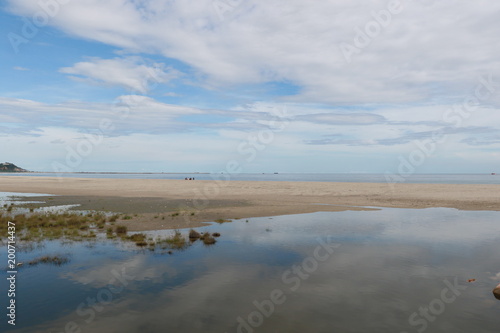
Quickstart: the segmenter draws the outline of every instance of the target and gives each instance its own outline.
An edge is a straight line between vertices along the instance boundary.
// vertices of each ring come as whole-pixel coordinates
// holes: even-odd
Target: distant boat
[[[497,174],[493,172],[492,174],[491,172],[491,175],[495,175]]]

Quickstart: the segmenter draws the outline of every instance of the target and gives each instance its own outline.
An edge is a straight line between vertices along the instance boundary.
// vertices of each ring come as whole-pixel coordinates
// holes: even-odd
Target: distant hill
[[[13,164],[8,162],[4,162],[6,163],[0,163],[0,172],[27,172],[29,171],[21,168],[20,168]]]

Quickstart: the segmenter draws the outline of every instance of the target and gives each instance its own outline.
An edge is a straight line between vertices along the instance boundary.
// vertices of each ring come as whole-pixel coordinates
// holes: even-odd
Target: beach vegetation
[[[156,242],[163,249],[174,249],[179,250],[187,248],[189,245],[189,243],[179,230],[175,230],[173,235],[165,237],[166,238],[158,238]]]
[[[166,236],[154,238],[146,233],[138,233],[128,234],[128,227],[121,225],[113,226],[111,222],[106,222],[109,218],[102,213],[91,212],[85,213],[65,211],[51,212],[37,212],[14,215],[4,210],[0,212],[0,241],[4,241],[8,236],[8,221],[16,224],[16,237],[19,246],[25,246],[31,244],[43,244],[43,240],[55,240],[59,239],[63,242],[84,241],[94,240],[98,237],[98,233],[105,233],[106,239],[113,239],[118,238],[123,241],[131,242],[140,247],[147,247],[153,251],[159,248],[166,250],[183,250],[190,246],[193,241],[200,239],[206,246],[216,243],[215,237],[219,237],[220,233],[201,233],[193,229],[184,234],[177,230]],[[38,258],[33,264],[51,262],[57,265],[59,261],[51,257],[47,257],[42,259]],[[64,263],[64,259],[60,263]]]
[[[214,221],[220,224],[225,223],[232,222],[232,221],[228,219],[224,219],[220,218],[222,219],[217,219]]]
[[[117,226],[115,229],[116,234],[119,235],[125,235],[127,232],[127,227],[125,226]]]
[[[207,232],[202,235],[200,239],[202,240],[205,245],[212,245],[216,243],[216,240],[211,234]]]
[[[115,215],[111,215],[108,219],[109,222],[116,222],[116,220],[121,216],[118,214],[113,214]]]
[[[201,238],[201,234],[195,230],[193,229],[191,229],[188,236],[190,240],[196,240],[200,238]]]

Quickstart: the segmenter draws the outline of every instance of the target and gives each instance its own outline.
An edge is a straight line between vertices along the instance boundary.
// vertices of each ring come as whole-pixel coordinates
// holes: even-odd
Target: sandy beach
[[[236,181],[200,181],[141,179],[107,179],[0,176],[0,192],[43,193],[56,196],[45,198],[47,205],[72,204],[79,203],[81,209],[103,210],[138,215],[132,220],[126,222],[131,230],[145,230],[179,228],[200,226],[202,222],[213,221],[219,219],[231,219],[306,213],[321,211],[363,210],[379,207],[414,208],[447,207],[465,210],[500,210],[500,185],[410,184],[352,183],[310,182]]]

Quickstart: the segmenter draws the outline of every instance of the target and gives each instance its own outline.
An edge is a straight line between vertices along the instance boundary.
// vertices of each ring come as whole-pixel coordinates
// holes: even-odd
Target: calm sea
[[[345,173],[281,173],[277,174],[271,173],[250,173],[228,174],[206,173],[101,173],[67,173],[63,174],[49,173],[15,173],[7,175],[24,176],[49,177],[98,178],[137,179],[175,179],[194,178],[198,180],[222,180],[245,181],[300,181],[323,182],[359,182],[382,183],[390,182],[409,183],[431,183],[454,184],[500,184],[500,174],[496,175],[486,174],[415,174],[394,179],[389,178],[384,174],[367,174]]]

